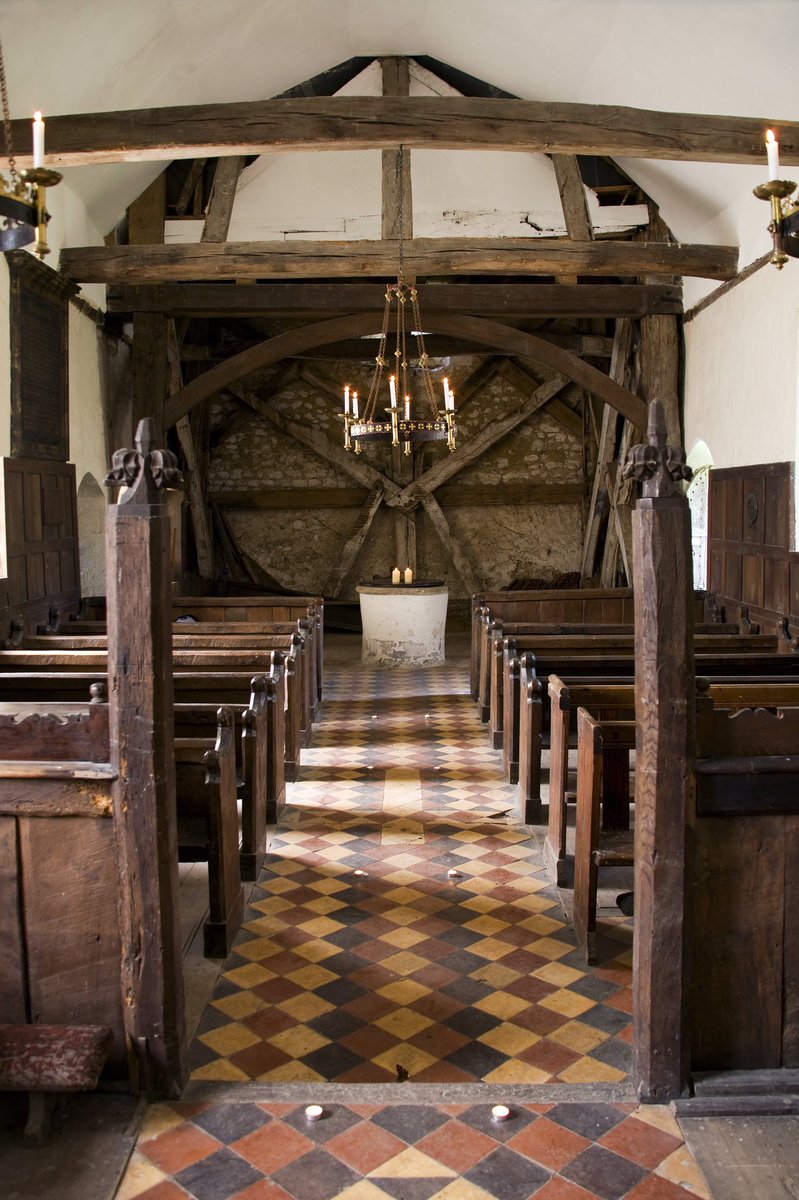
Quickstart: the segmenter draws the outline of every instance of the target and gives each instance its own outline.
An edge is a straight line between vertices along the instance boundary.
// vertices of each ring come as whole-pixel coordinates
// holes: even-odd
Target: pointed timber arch
[[[512,356],[531,359],[547,366],[583,387],[611,406],[642,430],[646,428],[646,405],[641,399],[574,354],[532,334],[484,318],[428,313],[423,316],[426,331],[467,338]],[[380,331],[382,314],[373,312],[350,315],[284,332],[230,358],[207,371],[170,397],[164,409],[165,427],[170,427],[202,401],[251,372],[316,347],[335,343],[346,338]]]

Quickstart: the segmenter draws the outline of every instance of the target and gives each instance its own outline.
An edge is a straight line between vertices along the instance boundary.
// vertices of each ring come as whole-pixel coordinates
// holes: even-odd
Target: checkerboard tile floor
[[[243,1102],[220,1104],[174,1103],[152,1106],[116,1200],[355,1200],[567,1200],[687,1200],[710,1195],[673,1117],[666,1108],[616,1104],[561,1103],[513,1105],[508,1120],[496,1122],[490,1104],[323,1104],[323,1118],[309,1122],[303,1105]]]
[[[232,954],[227,961],[190,1053],[193,1081],[389,1083],[400,1078],[432,1083],[620,1083],[627,1075],[631,1050],[631,928],[620,913],[598,968],[585,966],[543,865],[539,835],[514,820],[515,792],[502,779],[500,755],[492,749],[469,694],[466,657],[439,668],[383,672],[353,663],[327,672],[323,713],[304,761]]]

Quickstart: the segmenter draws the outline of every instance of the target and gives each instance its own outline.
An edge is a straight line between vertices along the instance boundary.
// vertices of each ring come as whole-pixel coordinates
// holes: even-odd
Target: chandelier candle
[[[34,115],[32,126],[33,140],[33,168],[44,168],[45,141],[45,124],[41,112],[37,111]]]
[[[780,167],[779,160],[779,144],[772,129],[769,129],[766,134],[766,143],[768,170],[768,180],[778,180]]]

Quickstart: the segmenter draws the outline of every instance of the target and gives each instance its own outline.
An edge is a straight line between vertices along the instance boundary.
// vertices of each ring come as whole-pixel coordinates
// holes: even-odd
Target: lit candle
[[[445,395],[445,410],[454,412],[454,393],[450,389],[448,383]]]
[[[358,393],[353,391],[352,396],[352,413],[353,417],[357,419],[359,416],[359,412]]]
[[[391,408],[395,408],[397,404],[395,376],[391,375],[389,379],[390,399]]]
[[[404,580],[405,584],[411,584],[413,581],[413,570],[409,567],[405,569],[404,576]]]
[[[45,124],[40,111],[34,112],[33,127],[33,168],[40,168],[44,166],[44,162],[45,144],[44,140],[45,134]]]
[[[777,180],[779,177],[780,166],[779,161],[779,144],[772,129],[769,129],[766,134],[766,145],[768,165],[768,176],[769,180]]]
[[[449,396],[450,394],[448,377],[443,379],[443,385],[445,408],[449,408]]]
[[[400,584],[401,575],[399,567],[395,567],[392,572],[392,584],[396,585]]]
[[[505,1105],[496,1105],[492,1107],[491,1116],[493,1121],[502,1121],[507,1120],[510,1116],[510,1109]]]
[[[411,399],[409,395],[405,395],[405,420],[408,421],[410,420],[411,412]]]
[[[306,1119],[310,1121],[316,1121],[322,1118],[324,1111],[322,1106],[317,1104],[307,1105],[304,1111]]]
[[[350,386],[346,385],[344,389],[344,410],[345,414],[349,415],[350,411]]]

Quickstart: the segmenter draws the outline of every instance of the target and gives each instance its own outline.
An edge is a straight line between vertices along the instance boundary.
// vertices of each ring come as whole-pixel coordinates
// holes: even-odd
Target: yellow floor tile
[[[427,935],[421,932],[415,931],[410,926],[403,926],[387,934],[381,936],[381,941],[400,948],[408,948],[424,940]]]
[[[115,1195],[115,1200],[133,1200],[149,1189],[153,1188],[168,1178],[161,1170],[142,1156],[138,1151],[134,1150],[126,1170],[124,1178]]]
[[[590,1055],[586,1055],[560,1073],[558,1078],[567,1083],[611,1083],[620,1082],[626,1078],[625,1072],[594,1059]]]
[[[610,1036],[604,1032],[573,1019],[547,1035],[550,1039],[580,1054],[588,1054]]]
[[[515,948],[512,944],[490,937],[486,937],[479,941],[469,945],[468,950],[470,954],[474,954],[492,961],[500,959],[513,952]]]
[[[226,1057],[255,1044],[261,1040],[257,1035],[245,1027],[234,1022],[199,1035],[199,1040],[220,1055]]]
[[[228,972],[224,972],[223,977],[241,987],[246,988],[252,988],[275,977],[275,973],[257,963],[253,962],[245,966],[236,968]]]
[[[254,1013],[266,1007],[266,1003],[253,993],[248,991],[242,991],[213,1001],[213,1007],[235,1020],[239,1020]]]
[[[306,1025],[301,1024],[275,1034],[268,1042],[293,1058],[301,1058],[326,1045],[330,1045],[330,1040],[324,1037]]]
[[[306,1022],[334,1009],[333,1005],[313,993],[304,992],[279,1003],[277,1007],[302,1022]]]
[[[185,1117],[176,1111],[171,1105],[164,1103],[157,1103],[148,1106],[138,1137],[138,1142],[144,1142],[184,1123]]]
[[[220,1058],[192,1071],[191,1078],[195,1080],[217,1082],[247,1082],[249,1078],[246,1073],[224,1058]]]
[[[546,1083],[551,1079],[550,1073],[519,1060],[511,1059],[485,1076],[485,1082],[495,1084],[527,1084],[534,1085]]]
[[[399,979],[379,989],[377,994],[382,996],[400,1005],[406,1006],[423,996],[430,993],[430,988],[411,979]]]
[[[409,1147],[370,1172],[370,1176],[389,1179],[411,1179],[454,1178],[458,1175],[456,1171],[433,1159],[414,1147]]]
[[[411,1078],[437,1061],[434,1057],[409,1043],[399,1043],[373,1060],[378,1065],[390,1072],[393,1077],[398,1064],[408,1071]]]
[[[307,1065],[297,1060],[284,1064],[257,1077],[259,1082],[286,1083],[302,1082],[313,1083],[320,1083],[325,1082],[324,1077]]]
[[[539,1001],[540,1006],[569,1017],[576,1017],[596,1006],[595,1001],[578,993],[564,988],[552,993]]]
[[[537,969],[533,972],[534,976],[558,987],[567,987],[577,980],[584,977],[585,972],[579,971],[569,966],[552,961],[545,966]]]
[[[494,992],[476,1002],[473,1006],[505,1020],[511,1020],[516,1014],[529,1007],[529,1000],[521,998],[505,992]]]
[[[313,991],[327,983],[332,982],[338,978],[334,973],[317,964],[298,969],[287,976],[290,981],[305,989]]]
[[[429,965],[429,961],[416,955],[410,951],[406,950],[381,960],[380,966],[402,976],[406,976]]]
[[[536,1042],[541,1040],[540,1035],[509,1022],[504,1023],[482,1034],[478,1040],[512,1057],[527,1049]]]
[[[711,1196],[703,1176],[693,1157],[687,1147],[683,1145],[666,1158],[655,1170],[655,1174],[662,1177],[679,1186],[685,1188],[703,1200],[711,1200]]]
[[[434,1023],[430,1018],[406,1008],[399,1008],[376,1020],[374,1024],[378,1026],[399,1039],[408,1039]]]

